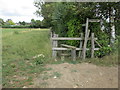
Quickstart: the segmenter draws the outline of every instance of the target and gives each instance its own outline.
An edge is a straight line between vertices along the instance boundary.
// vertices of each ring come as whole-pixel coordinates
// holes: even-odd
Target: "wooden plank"
[[[83,55],[83,59],[87,58],[86,57],[86,51],[87,43],[90,32],[90,30],[88,30],[87,36],[84,49]]]
[[[94,58],[94,47],[95,49],[94,40],[94,33],[92,33],[91,36],[91,58]]]
[[[98,19],[89,19],[89,22],[100,22],[100,20]]]
[[[68,48],[75,49],[76,47],[70,45],[62,44],[60,45]]]
[[[84,43],[83,48],[82,55],[82,59],[85,59],[86,55],[86,51],[87,41],[88,36],[87,38],[88,34],[88,25],[89,21],[88,23],[89,19],[87,17],[86,22],[85,35]]]
[[[95,39],[95,41],[98,45],[101,49],[102,47]]]
[[[72,50],[67,48],[55,47],[57,48],[52,48],[52,50],[60,51],[63,50]],[[76,50],[82,50],[82,48],[76,48]],[[99,50],[99,48],[94,48],[94,50]],[[86,50],[90,50],[92,49],[86,48]]]
[[[57,37],[59,38],[54,37],[50,39],[55,40],[84,40],[84,38],[75,38],[63,37]],[[88,40],[91,40],[91,38],[88,38]],[[94,39],[97,40],[97,38]]]
[[[83,42],[81,39],[79,48],[82,48]],[[81,51],[79,51],[79,53],[78,57],[79,57],[83,56],[81,55]],[[81,38],[83,38],[83,33],[81,33]]]

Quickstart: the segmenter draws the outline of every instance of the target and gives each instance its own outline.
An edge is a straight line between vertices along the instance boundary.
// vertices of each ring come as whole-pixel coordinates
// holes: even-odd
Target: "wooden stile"
[[[58,35],[54,33],[51,33],[51,39],[52,45],[52,49],[53,53],[52,51],[52,57],[55,58],[57,57],[57,52],[63,50],[63,51],[66,50],[71,50],[71,55],[73,60],[75,61],[76,59],[76,51],[78,50],[79,51],[78,56],[80,58],[85,59],[86,57],[86,50],[91,50],[91,58],[94,58],[94,52],[95,50],[99,50],[99,48],[95,48],[95,43],[99,45],[98,46],[101,48],[102,47],[97,41],[96,42],[97,38],[95,38],[94,33],[91,33],[91,37],[89,39],[90,30],[88,30],[88,26],[89,22],[100,22],[100,20],[98,19],[88,19],[88,17],[86,20],[86,24],[82,24],[82,26],[85,26],[85,34],[84,36],[82,32],[81,35],[81,37],[58,37]],[[58,47],[58,40],[80,40],[80,44],[79,48],[72,46],[64,44],[62,44],[60,45],[64,47]],[[87,48],[87,41],[90,40],[91,40],[91,48],[89,48],[91,49]],[[62,55],[63,57],[67,55],[65,54]]]

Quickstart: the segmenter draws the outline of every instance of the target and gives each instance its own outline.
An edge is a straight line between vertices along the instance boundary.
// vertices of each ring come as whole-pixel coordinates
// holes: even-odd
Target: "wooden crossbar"
[[[68,48],[55,47],[56,48],[52,48],[52,50],[60,51],[63,50],[72,50]],[[82,48],[76,48],[76,50],[82,50]],[[94,50],[99,50],[101,48],[94,48]],[[88,48],[86,48],[86,50],[91,50]]]
[[[98,19],[89,19],[89,22],[100,22],[100,20]]]
[[[54,37],[50,39],[55,40],[84,40],[84,38],[74,38],[62,37],[55,37],[54,39]],[[88,38],[88,40],[91,40],[91,38]],[[97,38],[94,39],[97,40]]]
[[[63,46],[67,48],[76,49],[76,47],[70,45],[62,44],[60,45]]]

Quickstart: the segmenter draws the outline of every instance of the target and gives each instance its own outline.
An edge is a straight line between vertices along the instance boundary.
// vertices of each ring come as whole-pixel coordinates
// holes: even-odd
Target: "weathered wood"
[[[91,58],[94,58],[94,47],[95,49],[94,40],[94,33],[92,33],[91,36]]]
[[[71,50],[71,52],[72,60],[75,61],[76,59],[76,49],[75,48]]]
[[[87,39],[89,36],[90,31],[89,29],[86,37],[86,38],[84,42],[83,51],[82,55],[84,55],[80,58],[85,59],[86,57],[86,48],[88,39]]]
[[[82,48],[83,42],[81,39],[79,48]],[[81,51],[80,49],[78,57],[79,57],[83,56],[81,55]],[[81,38],[83,38],[83,33],[81,33]]]
[[[65,60],[65,56],[69,56],[69,54],[61,54],[61,60],[64,61]]]
[[[60,45],[71,49],[71,56],[74,62],[76,59],[76,47],[70,45],[62,44]]]
[[[95,41],[100,48],[102,48],[102,47],[95,39]]]
[[[89,35],[88,30],[88,23],[89,19],[87,17],[86,22],[85,35],[84,43],[83,48],[82,55],[82,59],[85,59],[86,55],[86,49],[87,43],[88,33]]]
[[[55,47],[57,48],[52,48],[52,50],[62,51],[63,50],[72,50],[68,48],[67,48]],[[80,50],[84,50],[81,48],[77,48],[75,49],[79,51]],[[94,48],[94,50],[99,50],[99,48]],[[90,50],[92,49],[86,48],[86,50]]]
[[[89,19],[89,22],[100,22],[100,20],[98,19]]]
[[[70,45],[62,44],[60,45],[68,48],[75,49],[77,48],[75,47]]]
[[[55,40],[84,40],[84,38],[76,38],[72,37],[74,38],[62,37],[57,37],[59,38],[54,37],[50,39]],[[91,40],[91,38],[88,38],[88,40]],[[97,38],[94,39],[97,40]]]
[[[58,42],[59,41],[55,40],[55,47],[58,47]],[[58,34],[54,34],[57,36],[54,37],[58,37]]]
[[[57,57],[57,52],[58,51],[54,50],[52,52],[52,57],[55,58]],[[56,47],[57,47],[57,41],[55,40],[53,40],[53,46],[52,44],[53,48]],[[53,34],[53,37],[57,37],[57,35],[55,34]]]

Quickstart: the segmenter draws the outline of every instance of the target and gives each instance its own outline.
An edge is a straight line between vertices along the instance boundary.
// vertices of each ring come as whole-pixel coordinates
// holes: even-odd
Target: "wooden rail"
[[[70,37],[72,38],[66,37],[54,37],[50,39],[55,40],[84,40],[84,38],[76,38],[72,37],[74,38]],[[91,40],[91,38],[88,38],[88,40]],[[98,40],[96,37],[95,40]]]
[[[59,47],[55,47],[51,49],[54,50],[59,51],[64,50],[71,50],[71,49]],[[76,48],[77,51],[78,49],[78,51],[83,49],[81,48]],[[99,50],[101,48],[94,48],[94,50]],[[88,48],[86,48],[86,50],[91,50]]]
[[[62,44],[60,45],[71,49],[76,49],[76,47],[70,45]]]

